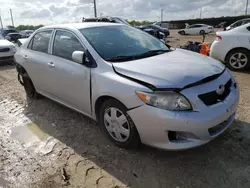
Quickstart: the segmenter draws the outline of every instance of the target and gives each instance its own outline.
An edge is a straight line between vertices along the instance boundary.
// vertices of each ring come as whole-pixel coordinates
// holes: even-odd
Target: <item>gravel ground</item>
[[[137,150],[128,151],[115,146],[104,137],[96,123],[90,119],[78,113],[45,98],[39,100],[27,102],[23,88],[17,81],[17,75],[13,66],[0,66],[0,168],[0,187],[58,188],[63,187],[78,188],[82,187],[91,188],[103,187],[108,188],[114,187],[151,188],[178,188],[218,187],[223,188],[250,187],[250,101],[250,76],[249,72],[241,73],[234,73],[241,90],[241,98],[236,119],[231,127],[222,135],[207,145],[190,150],[177,152],[162,151],[144,146]],[[182,45],[188,40],[201,40],[201,36],[195,37],[177,36],[176,31],[171,31],[170,44],[174,46]],[[207,36],[207,42],[212,42],[214,35]]]

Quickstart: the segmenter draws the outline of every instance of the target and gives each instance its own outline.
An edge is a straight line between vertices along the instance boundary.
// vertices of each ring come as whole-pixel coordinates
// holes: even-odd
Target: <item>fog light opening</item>
[[[170,141],[188,141],[197,140],[200,138],[198,137],[192,133],[186,132],[172,131],[168,131],[168,137]]]

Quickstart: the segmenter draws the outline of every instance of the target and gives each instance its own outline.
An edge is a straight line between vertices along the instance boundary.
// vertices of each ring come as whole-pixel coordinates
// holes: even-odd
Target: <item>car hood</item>
[[[137,81],[140,83],[145,83],[155,87],[156,88],[163,88],[180,89],[186,86],[202,80],[203,79],[223,72],[225,68],[223,64],[216,60],[209,57],[185,50],[177,49],[160,55],[158,55],[147,58],[136,60],[118,63],[113,63],[114,70],[119,74]]]
[[[3,47],[9,47],[14,46],[14,44],[10,42],[9,41],[4,39],[5,40],[0,40],[0,45],[1,49]]]

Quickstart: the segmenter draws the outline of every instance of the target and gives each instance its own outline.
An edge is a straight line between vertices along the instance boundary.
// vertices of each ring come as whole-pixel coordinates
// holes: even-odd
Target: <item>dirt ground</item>
[[[116,147],[105,138],[96,123],[90,119],[78,113],[45,98],[39,100],[27,102],[23,87],[18,83],[16,70],[11,66],[0,66],[0,187],[41,188],[59,188],[63,187],[72,188],[123,188],[127,187],[136,188],[208,188],[213,187],[228,188],[250,188],[250,182],[250,82],[250,72],[238,73],[234,72],[241,91],[241,98],[236,119],[231,127],[222,135],[207,145],[186,151],[172,152],[159,150],[144,146],[137,150],[126,150]],[[171,35],[168,39],[171,45],[176,46],[185,44],[189,40],[202,41],[202,36],[179,36],[176,31],[170,31]],[[214,40],[215,34],[207,36],[206,42],[210,43]]]

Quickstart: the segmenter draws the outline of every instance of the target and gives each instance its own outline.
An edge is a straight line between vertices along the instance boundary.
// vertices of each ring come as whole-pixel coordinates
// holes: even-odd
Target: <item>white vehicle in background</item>
[[[239,20],[233,23],[227,27],[226,28],[227,31],[235,28],[246,24],[249,23],[250,23],[250,18],[245,19]]]
[[[210,56],[223,62],[226,63],[231,70],[236,70],[241,71],[246,69],[250,67],[250,23],[247,24],[228,31],[221,32],[217,32],[216,35],[216,39],[213,43],[210,50]]]
[[[182,35],[202,35],[213,32],[214,31],[214,27],[209,25],[203,24],[195,24],[193,25],[186,25],[186,28],[184,29],[179,30],[178,33]]]
[[[16,49],[15,45],[7,40],[0,34],[0,64],[2,63],[13,62],[13,57],[16,51]]]

